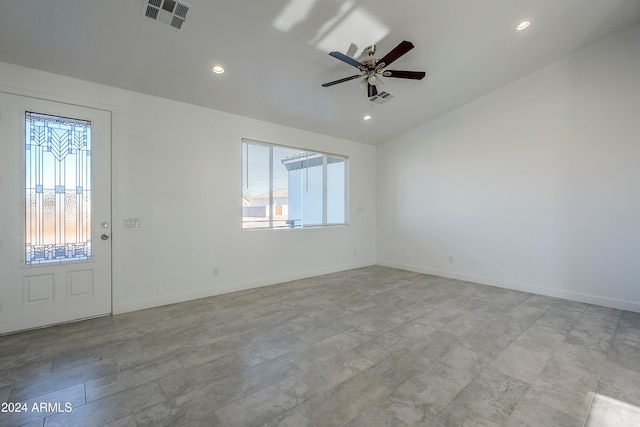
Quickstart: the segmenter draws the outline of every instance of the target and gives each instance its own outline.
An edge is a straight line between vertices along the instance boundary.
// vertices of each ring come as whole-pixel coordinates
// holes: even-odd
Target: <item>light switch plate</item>
[[[124,228],[138,228],[141,226],[140,223],[140,218],[129,217],[125,217],[124,220]]]

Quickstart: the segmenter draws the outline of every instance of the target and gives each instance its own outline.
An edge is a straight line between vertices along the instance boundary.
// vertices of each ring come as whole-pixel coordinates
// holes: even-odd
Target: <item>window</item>
[[[30,265],[56,262],[86,260],[91,259],[91,122],[83,120],[26,112],[25,119],[25,264]]]
[[[242,140],[242,229],[271,228],[293,228],[345,224],[347,215],[347,158],[340,156],[246,140]]]

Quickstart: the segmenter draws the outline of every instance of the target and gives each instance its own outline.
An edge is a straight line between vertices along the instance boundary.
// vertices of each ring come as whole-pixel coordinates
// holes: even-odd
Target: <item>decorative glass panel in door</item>
[[[56,262],[87,260],[91,258],[91,122],[87,121],[30,112],[25,112],[25,264],[29,265]]]

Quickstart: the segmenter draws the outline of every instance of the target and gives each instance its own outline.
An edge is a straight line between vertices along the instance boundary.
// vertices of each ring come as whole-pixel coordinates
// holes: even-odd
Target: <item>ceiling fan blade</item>
[[[368,97],[370,98],[377,95],[378,93],[376,86],[369,83],[368,84]]]
[[[362,76],[361,74],[357,74],[359,75],[355,75],[341,79],[330,82],[321,85],[324,87],[327,87],[344,82],[358,78]]]
[[[380,59],[378,63],[383,63],[387,66],[409,51],[415,47],[412,42],[407,41],[403,41],[400,43],[386,55]]]
[[[352,43],[351,43],[346,53],[346,55],[352,58],[353,58],[358,49],[356,44]]]
[[[360,68],[361,64],[356,60],[340,52],[336,51],[331,51],[329,55],[344,62],[357,68]]]
[[[412,71],[390,70],[385,70],[382,76],[389,77],[420,80],[425,77],[426,73],[424,72]]]

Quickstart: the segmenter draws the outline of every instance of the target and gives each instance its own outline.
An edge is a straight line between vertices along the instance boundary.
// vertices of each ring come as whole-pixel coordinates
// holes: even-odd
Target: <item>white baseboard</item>
[[[554,288],[543,287],[529,284],[503,280],[495,278],[424,267],[399,263],[391,261],[377,261],[378,265],[442,277],[471,282],[486,285],[537,294],[591,304],[636,312],[640,312],[640,302],[636,302],[616,299],[573,291]]]
[[[193,300],[217,295],[267,286],[294,280],[298,280],[321,275],[376,265],[376,261],[372,261],[334,266],[314,270],[260,279],[247,282],[217,285],[213,287],[196,291],[168,295],[140,300],[121,303],[113,307],[113,315],[120,314]]]
[[[640,303],[636,302],[616,299],[595,295],[510,281],[489,277],[449,271],[388,261],[366,262],[329,267],[310,271],[272,277],[241,283],[225,284],[211,288],[197,291],[168,295],[123,303],[114,308],[113,314],[119,314],[183,302],[228,293],[251,289],[290,281],[303,279],[320,275],[377,265],[470,282],[531,293],[580,302],[636,312],[640,312]]]

